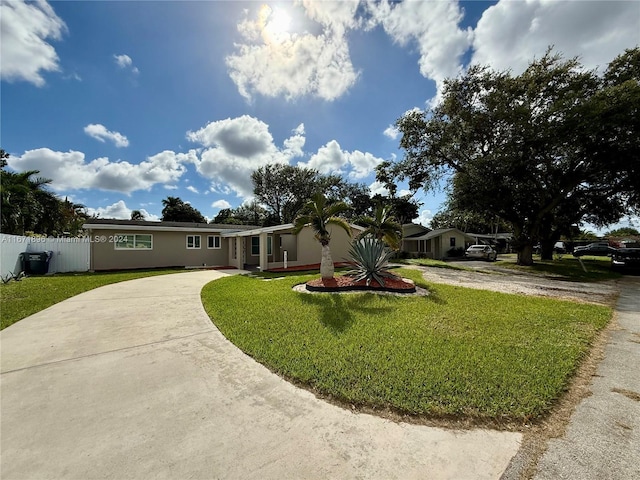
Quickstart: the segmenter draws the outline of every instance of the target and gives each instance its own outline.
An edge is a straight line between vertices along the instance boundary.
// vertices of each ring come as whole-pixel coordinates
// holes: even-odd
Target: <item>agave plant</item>
[[[349,253],[350,257],[356,265],[354,270],[351,273],[355,275],[354,282],[365,280],[368,287],[373,280],[377,281],[381,286],[385,286],[384,278],[392,278],[396,276],[388,271],[388,262],[394,252],[385,246],[384,242],[375,238],[370,235],[357,238],[352,244]]]

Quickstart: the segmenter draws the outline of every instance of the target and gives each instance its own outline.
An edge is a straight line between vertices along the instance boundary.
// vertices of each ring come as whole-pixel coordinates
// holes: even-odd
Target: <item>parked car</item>
[[[567,253],[567,249],[565,244],[563,241],[559,241],[554,243],[553,252],[557,254],[563,254]],[[535,254],[540,254],[541,252],[541,246],[538,242],[533,248]]]
[[[484,259],[490,261],[495,261],[497,258],[497,252],[491,246],[487,245],[471,245],[465,252],[465,258],[472,259]]]
[[[618,250],[609,246],[608,242],[596,242],[582,247],[577,247],[574,249],[573,256],[578,257],[587,255],[596,256],[609,256]]]
[[[640,248],[621,248],[616,250],[612,255],[612,261],[611,265],[612,269],[621,270],[640,270]]]

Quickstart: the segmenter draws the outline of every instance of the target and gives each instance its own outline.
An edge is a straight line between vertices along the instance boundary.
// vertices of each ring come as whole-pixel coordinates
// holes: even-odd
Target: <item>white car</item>
[[[497,258],[497,253],[491,246],[487,245],[472,245],[467,249],[465,253],[465,257],[469,259],[484,259],[490,261],[495,261]]]

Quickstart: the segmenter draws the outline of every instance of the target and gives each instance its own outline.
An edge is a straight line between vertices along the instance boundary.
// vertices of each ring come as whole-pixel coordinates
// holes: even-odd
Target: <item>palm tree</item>
[[[329,246],[331,234],[328,228],[331,224],[337,226],[345,230],[350,237],[351,235],[351,229],[348,223],[343,219],[337,216],[340,213],[349,210],[349,206],[343,202],[339,202],[327,204],[327,199],[322,193],[318,192],[304,205],[294,222],[293,234],[298,234],[306,225],[310,225],[315,233],[315,237],[322,246],[322,253],[320,271],[322,279],[331,279],[334,275],[334,267]]]
[[[396,251],[400,249],[402,238],[402,227],[391,214],[392,207],[377,204],[373,217],[366,216],[359,218],[356,223],[367,228],[361,235],[371,235],[375,238],[382,241],[388,245],[392,250]]]
[[[131,213],[131,217],[129,218],[133,221],[141,221],[145,220],[145,217],[143,213],[139,210],[134,210]]]
[[[41,177],[31,178],[40,172],[36,170],[17,173],[6,171],[2,168],[1,173],[0,189],[2,200],[2,231],[6,233],[24,235],[25,231],[34,229],[40,219],[48,214],[44,206],[49,204],[57,197],[43,188],[52,181]]]

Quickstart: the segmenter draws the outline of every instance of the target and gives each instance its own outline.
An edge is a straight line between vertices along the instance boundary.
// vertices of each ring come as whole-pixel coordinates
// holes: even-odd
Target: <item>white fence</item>
[[[3,277],[11,273],[17,275],[22,269],[20,258],[20,252],[53,252],[49,265],[48,273],[69,272],[81,272],[90,270],[90,247],[89,238],[58,238],[28,237],[4,234],[0,234],[0,272]]]

